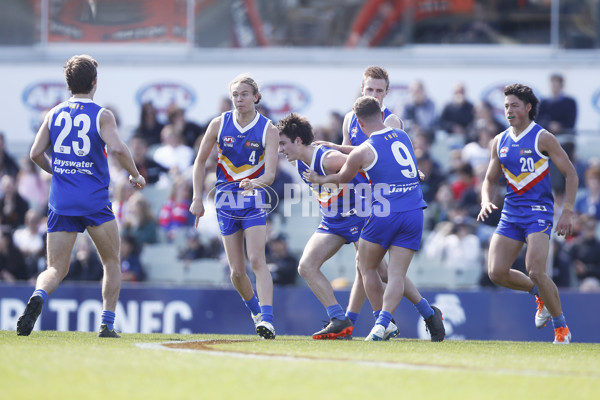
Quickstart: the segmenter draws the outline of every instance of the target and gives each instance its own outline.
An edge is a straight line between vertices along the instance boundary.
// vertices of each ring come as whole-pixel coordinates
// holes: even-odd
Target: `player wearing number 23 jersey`
[[[79,216],[90,215],[101,210],[110,204],[108,187],[110,182],[105,141],[100,137],[99,118],[104,109],[90,99],[84,98],[72,98],[55,107],[50,113],[48,124],[52,151],[52,175],[49,199],[49,208],[58,215]]]

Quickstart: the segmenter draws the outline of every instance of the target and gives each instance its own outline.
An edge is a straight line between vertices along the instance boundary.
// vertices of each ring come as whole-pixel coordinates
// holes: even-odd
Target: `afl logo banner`
[[[280,83],[268,84],[262,86],[261,91],[266,106],[272,114],[273,118],[278,119],[292,112],[299,112],[306,108],[310,103],[311,99],[309,93],[303,88],[294,84]]]
[[[136,101],[140,106],[147,102],[151,102],[158,113],[160,119],[166,119],[167,110],[173,105],[180,107],[185,110],[191,107],[195,102],[196,96],[191,87],[182,84],[170,82],[158,82],[151,83],[141,87],[136,94]]]
[[[50,109],[62,102],[68,99],[70,95],[66,85],[64,82],[37,82],[29,85],[23,90],[22,99],[23,103],[29,110],[37,112],[42,112]]]

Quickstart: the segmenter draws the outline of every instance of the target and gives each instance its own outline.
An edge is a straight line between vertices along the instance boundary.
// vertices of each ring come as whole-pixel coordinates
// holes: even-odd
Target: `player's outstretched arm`
[[[483,221],[489,217],[494,210],[499,209],[492,201],[494,195],[496,190],[496,183],[501,173],[501,164],[498,155],[496,151],[498,136],[493,141],[491,148],[491,158],[481,189],[481,210],[477,217],[477,221]]]
[[[304,172],[304,177],[312,183],[321,184],[328,184],[326,183],[338,184],[347,183],[351,181],[367,163],[365,160],[368,148],[364,146],[359,146],[347,157],[346,161],[338,172],[324,176],[316,174],[313,170]]]
[[[572,220],[573,212],[573,208],[579,183],[579,179],[575,169],[568,156],[554,135],[546,131],[541,133],[539,139],[539,150],[547,154],[565,178],[565,189],[563,210],[554,230],[559,236],[570,236],[573,231],[573,224]]]
[[[126,144],[123,142],[118,133],[115,117],[111,111],[104,109],[100,116],[100,136],[107,146],[109,151],[115,156],[123,168],[129,172],[130,176],[130,183],[140,189],[144,187],[146,183],[144,178],[140,174],[136,166],[132,156]]]
[[[193,169],[193,176],[192,180],[193,192],[192,201],[189,210],[196,218],[195,225],[197,228],[199,218],[204,215],[204,210],[203,201],[205,178],[206,166],[206,162],[217,140],[217,136],[221,125],[221,116],[212,119],[204,135],[200,145],[199,150],[194,162]]]

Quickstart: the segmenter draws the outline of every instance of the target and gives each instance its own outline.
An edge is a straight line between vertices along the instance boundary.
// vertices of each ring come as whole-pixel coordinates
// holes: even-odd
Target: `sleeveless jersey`
[[[90,99],[76,98],[71,98],[51,109],[48,123],[52,153],[52,175],[49,198],[49,208],[59,215],[74,216],[82,216],[92,214],[99,211],[109,204],[109,185],[110,179],[107,159],[106,146],[100,135],[100,126],[99,122],[101,113],[104,109]]]
[[[554,201],[551,187],[549,171],[551,161],[549,157],[541,153],[538,148],[539,136],[543,128],[533,121],[526,130],[517,137],[513,135],[511,127],[502,133],[498,141],[497,150],[502,170],[507,182],[507,188],[502,215],[508,222],[513,222],[515,217],[523,221],[523,217],[531,216],[536,217],[532,212],[538,211],[552,216]]]
[[[244,189],[239,188],[239,182],[245,178],[252,179],[263,175],[265,164],[264,158],[265,154],[266,132],[270,120],[257,112],[254,120],[243,128],[237,123],[234,111],[228,111],[222,114],[222,122],[217,136],[218,152],[218,157],[216,175],[217,199],[217,208],[223,208],[218,205],[234,209],[242,209],[256,206],[255,196],[264,196],[264,189],[256,189],[253,196],[240,196]],[[234,196],[229,199],[223,199],[224,193]],[[237,200],[235,206],[231,206],[233,199]]]
[[[386,128],[371,134],[365,144],[371,148],[375,154],[375,159],[372,164],[364,169],[373,187],[373,213],[380,213],[388,207],[390,212],[403,212],[427,207],[422,195],[414,151],[408,135],[403,130]]]
[[[355,114],[353,114],[350,123],[349,127],[350,141],[353,146],[357,146],[365,142],[368,138],[362,130],[359,125]],[[388,117],[393,114],[386,106],[382,110],[382,120],[384,124]]]
[[[342,217],[361,212],[366,213],[364,202],[364,197],[356,193],[356,190],[361,191],[367,191],[369,183],[366,178],[358,174],[347,184],[341,185],[322,185],[314,184],[304,178],[303,171],[312,170],[323,176],[326,175],[322,164],[324,156],[331,151],[337,151],[323,145],[319,145],[315,150],[313,154],[313,158],[310,166],[299,160],[297,162],[297,169],[303,181],[309,185],[320,205],[320,210],[322,215],[331,218]]]

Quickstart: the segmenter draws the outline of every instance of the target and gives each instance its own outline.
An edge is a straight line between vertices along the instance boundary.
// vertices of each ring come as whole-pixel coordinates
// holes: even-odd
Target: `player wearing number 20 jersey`
[[[101,210],[109,204],[109,193],[108,189],[110,180],[105,143],[100,136],[99,119],[104,109],[90,99],[84,98],[72,98],[55,107],[50,113],[50,117],[48,122],[52,153],[52,175],[49,199],[49,208],[57,214],[71,216],[82,216],[92,214]]]

